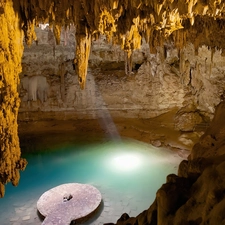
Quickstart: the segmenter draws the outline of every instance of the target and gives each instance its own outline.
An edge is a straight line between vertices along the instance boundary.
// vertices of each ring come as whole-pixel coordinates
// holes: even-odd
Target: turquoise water
[[[28,224],[32,225],[41,224],[42,220],[37,215],[36,203],[41,194],[51,188],[64,183],[76,182],[77,183],[87,183],[93,185],[99,189],[102,194],[103,199],[100,211],[93,219],[86,222],[85,224],[101,224],[109,222],[116,222],[122,213],[126,212],[131,216],[135,216],[149,207],[154,200],[157,189],[164,183],[168,174],[177,172],[178,163],[182,160],[176,153],[169,150],[156,148],[150,145],[140,142],[132,140],[124,140],[122,141],[107,141],[100,143],[81,145],[70,143],[63,147],[59,147],[50,151],[39,151],[39,153],[27,154],[24,156],[29,162],[25,171],[21,172],[21,178],[18,187],[14,187],[10,184],[7,184],[5,197],[0,200],[0,225],[24,225]]]

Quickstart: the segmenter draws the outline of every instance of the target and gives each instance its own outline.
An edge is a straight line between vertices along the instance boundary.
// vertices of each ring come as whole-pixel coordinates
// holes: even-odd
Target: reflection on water
[[[29,162],[26,170],[22,172],[19,186],[15,188],[10,183],[6,187],[6,193],[4,198],[0,200],[0,211],[1,225],[22,225],[31,224],[35,225],[41,223],[36,211],[36,202],[43,192],[55,186],[65,183],[74,182],[91,184],[98,188],[102,194],[103,200],[103,207],[101,212],[91,221],[86,222],[86,224],[101,224],[105,222],[116,222],[122,213],[126,212],[131,216],[135,216],[149,207],[154,200],[156,191],[165,181],[167,175],[171,173],[176,173],[178,164],[182,159],[173,152],[166,150],[158,149],[149,145],[131,140],[125,140],[121,141],[113,142],[108,141],[103,143],[86,145],[71,144],[51,151],[39,151],[39,153],[23,155]]]

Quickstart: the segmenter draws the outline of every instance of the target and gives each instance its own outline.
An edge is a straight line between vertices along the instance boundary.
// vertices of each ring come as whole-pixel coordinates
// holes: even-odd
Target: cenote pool
[[[114,222],[125,212],[132,216],[136,216],[144,210],[148,208],[154,200],[157,189],[164,183],[168,174],[177,172],[178,163],[183,159],[177,153],[164,149],[159,149],[147,144],[129,139],[115,141],[105,141],[93,144],[88,144],[82,145],[74,143],[67,144],[47,151],[41,148],[39,152],[22,155],[29,161],[26,170],[22,172],[20,182],[18,187],[13,187],[11,183],[7,184],[5,197],[0,200],[0,225],[40,225],[42,222],[37,213],[36,203],[43,192],[60,184],[73,182],[78,183],[86,183],[95,186],[102,193],[102,203],[97,215],[84,223],[87,224],[101,224],[110,222]]]

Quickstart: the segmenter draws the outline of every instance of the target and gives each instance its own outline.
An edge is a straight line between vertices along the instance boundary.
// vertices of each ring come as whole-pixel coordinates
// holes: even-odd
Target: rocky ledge
[[[224,138],[225,128],[225,119],[223,116],[225,112],[225,102],[221,102],[216,109],[215,115],[210,125],[200,139],[198,143],[195,144],[187,160],[182,161],[178,170],[178,175],[172,174],[168,175],[166,183],[157,191],[155,200],[151,206],[136,217],[129,217],[129,215],[125,213],[119,218],[116,224],[119,225],[175,225],[198,225],[207,224],[211,225],[224,224],[225,217],[224,213],[225,205],[225,178],[224,174],[225,168],[225,156],[224,152],[225,146]],[[107,223],[107,225],[113,225],[113,223]]]

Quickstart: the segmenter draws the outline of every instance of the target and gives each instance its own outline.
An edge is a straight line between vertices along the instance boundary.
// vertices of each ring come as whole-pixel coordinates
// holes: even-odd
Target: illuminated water
[[[172,151],[159,149],[143,143],[129,140],[115,142],[104,142],[97,144],[84,145],[72,144],[49,151],[43,151],[38,153],[24,155],[29,163],[25,171],[21,173],[21,177],[19,186],[15,188],[10,184],[7,185],[5,198],[0,199],[0,225],[31,225],[42,224],[37,214],[36,203],[41,194],[47,190],[62,183],[75,182],[92,184],[98,188],[102,194],[103,202],[101,209],[96,217],[84,224],[101,224],[108,222],[116,222],[123,212],[127,212],[131,216],[135,216],[149,207],[154,200],[156,191],[165,181],[168,174],[177,172],[177,167],[182,158]]]

